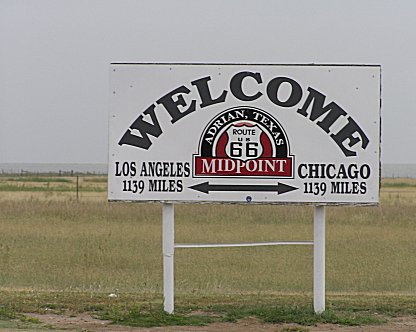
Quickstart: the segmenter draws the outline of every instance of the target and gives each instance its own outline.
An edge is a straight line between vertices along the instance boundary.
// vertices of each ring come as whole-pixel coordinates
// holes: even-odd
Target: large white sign
[[[109,200],[136,201],[194,202],[289,203],[337,204],[377,204],[379,200],[380,118],[380,65],[292,65],[208,64],[111,64],[111,82],[109,140]]]

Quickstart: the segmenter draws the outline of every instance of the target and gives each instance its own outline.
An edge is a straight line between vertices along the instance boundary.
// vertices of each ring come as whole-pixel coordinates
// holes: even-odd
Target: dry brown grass
[[[121,291],[145,293],[160,293],[162,289],[161,222],[161,205],[155,204],[106,203],[105,180],[95,177],[90,181],[82,180],[85,187],[98,188],[102,191],[81,191],[77,202],[74,191],[0,191],[0,281],[3,288],[12,289],[106,291]],[[385,292],[414,294],[416,290],[416,219],[416,187],[399,185],[404,182],[413,185],[415,180],[395,179],[382,182],[394,184],[382,187],[380,207],[328,207],[327,214],[327,291],[332,292]],[[312,292],[312,247],[262,247],[258,248],[210,249],[177,249],[175,253],[176,292],[185,294],[202,293],[308,293]],[[176,243],[241,242],[283,240],[310,240],[313,235],[312,207],[300,206],[183,205],[176,205]],[[74,186],[72,177],[68,183],[51,182],[48,186]]]

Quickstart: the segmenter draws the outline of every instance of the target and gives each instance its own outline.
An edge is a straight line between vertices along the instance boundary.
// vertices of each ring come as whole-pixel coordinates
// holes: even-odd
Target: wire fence
[[[44,197],[52,199],[65,199],[81,201],[84,200],[92,200],[107,201],[107,165],[102,164],[98,165],[89,164],[85,165],[79,164],[47,166],[31,165],[24,168],[17,165],[9,164],[0,164],[0,196],[4,198],[11,195],[17,196],[19,192],[21,197]],[[416,191],[416,165],[395,165],[396,167],[385,165],[382,172],[383,178],[381,185],[382,193],[388,194],[413,195]]]
[[[63,199],[77,200],[86,199],[107,200],[107,175],[102,173],[94,172],[90,172],[82,173],[71,170],[67,171],[58,170],[57,172],[37,172],[21,170],[19,173],[3,171],[0,176],[0,195],[16,196],[19,192],[21,197],[29,196],[33,198],[35,196]]]

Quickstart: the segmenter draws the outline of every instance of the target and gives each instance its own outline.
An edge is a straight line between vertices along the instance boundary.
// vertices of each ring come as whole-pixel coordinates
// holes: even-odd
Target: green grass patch
[[[18,182],[26,182],[45,183],[69,183],[73,182],[69,179],[56,177],[29,177],[24,176],[20,177],[8,178],[4,179],[7,181]]]
[[[17,311],[15,304],[9,304],[7,305],[0,305],[0,329],[15,328],[22,329],[26,329],[41,325],[41,322],[38,318],[28,317],[21,313]]]
[[[224,321],[231,322],[235,322],[239,319],[247,317],[255,317],[265,323],[281,324],[284,323],[293,323],[306,326],[329,323],[352,326],[367,325],[378,325],[384,323],[385,321],[373,315],[363,312],[328,310],[319,315],[315,314],[312,308],[307,305],[276,305],[265,304],[261,305],[245,305],[241,307],[232,305],[222,306],[222,305],[211,307],[211,312],[223,315]]]
[[[100,176],[96,176],[98,177],[87,177],[83,178],[83,182],[88,183],[107,183],[107,177],[105,176],[106,177]]]
[[[306,304],[296,305],[291,305],[286,302],[287,298],[280,299],[278,296],[272,304],[269,298],[260,305],[256,303],[259,299],[251,298],[255,302],[249,302],[242,305],[238,304],[239,300],[234,304],[196,305],[177,305],[175,314],[171,315],[165,313],[160,305],[154,306],[150,305],[134,306],[130,308],[118,306],[112,307],[108,310],[103,311],[97,316],[101,319],[109,320],[116,324],[131,326],[149,327],[179,325],[184,326],[201,326],[216,322],[229,322],[233,323],[245,318],[252,317],[257,318],[260,322],[274,324],[293,323],[305,326],[310,326],[318,324],[336,324],[350,326],[373,325],[380,325],[387,321],[378,315],[369,313],[368,308],[360,310],[354,310],[350,308],[346,310],[330,309],[319,315],[315,314],[311,306]],[[295,300],[300,301],[294,296]],[[280,305],[275,303],[282,302]]]
[[[351,296],[346,295],[342,296],[331,295],[327,296],[327,311],[320,315],[314,313],[311,305],[312,295],[237,295],[216,296],[178,295],[175,305],[175,314],[171,315],[164,312],[162,306],[162,294],[146,294],[120,293],[117,298],[109,298],[107,293],[69,292],[23,292],[1,291],[0,295],[4,304],[0,311],[0,321],[17,320],[21,322],[37,324],[39,320],[24,317],[24,313],[46,313],[65,314],[86,312],[99,319],[109,320],[116,324],[136,327],[177,326],[202,326],[217,322],[235,322],[241,319],[256,317],[262,323],[276,324],[291,323],[307,326],[330,323],[349,326],[379,325],[386,322],[388,318],[403,315],[412,315],[416,311],[413,296],[373,296],[369,295]]]
[[[416,188],[416,183],[408,182],[382,182],[381,187],[388,188]]]
[[[16,319],[17,317],[17,315],[15,309],[10,305],[1,305],[0,308],[0,320],[7,320]]]
[[[17,185],[4,183],[0,183],[0,191],[11,192],[58,192],[56,193],[63,192],[76,192],[76,186],[41,186],[21,185]],[[85,186],[81,186],[78,188],[79,192],[104,192],[108,190],[105,188],[93,187]]]
[[[214,320],[210,317],[206,315],[194,315],[172,314],[168,314],[159,306],[156,308],[145,306],[134,306],[126,310],[112,307],[109,311],[99,314],[100,319],[109,320],[116,324],[138,327],[147,327],[170,326],[178,325],[181,326],[203,326],[213,322]]]

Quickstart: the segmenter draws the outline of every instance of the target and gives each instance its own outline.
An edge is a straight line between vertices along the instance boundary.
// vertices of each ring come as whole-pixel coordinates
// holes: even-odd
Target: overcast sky
[[[382,163],[416,163],[416,93],[415,89],[416,69],[416,1],[351,0],[345,1],[281,1],[191,0],[187,1],[59,0],[0,0],[0,162],[79,163],[106,163],[107,157],[109,78],[109,63],[114,62],[203,62],[286,63],[360,63],[382,65]]]

